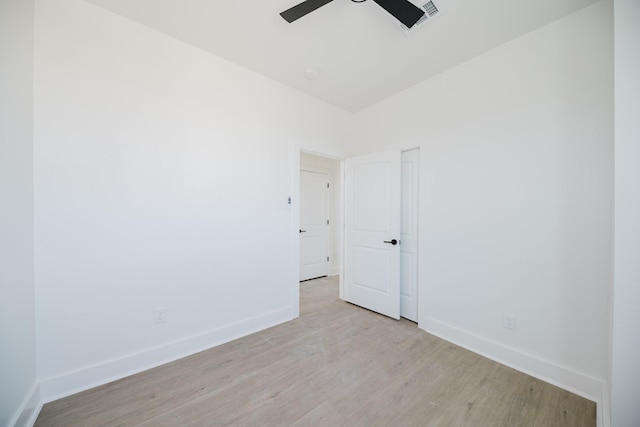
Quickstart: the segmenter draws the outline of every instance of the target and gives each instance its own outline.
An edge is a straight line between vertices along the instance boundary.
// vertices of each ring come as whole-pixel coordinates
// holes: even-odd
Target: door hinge
[[[330,184],[328,182],[327,184],[327,188],[330,188]]]
[[[326,223],[328,226],[330,222],[329,221],[328,219],[326,222]]]
[[[327,262],[329,262],[329,257],[327,257]]]

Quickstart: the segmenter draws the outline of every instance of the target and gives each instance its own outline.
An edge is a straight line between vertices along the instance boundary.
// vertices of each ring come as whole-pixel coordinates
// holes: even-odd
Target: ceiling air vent
[[[441,9],[439,3],[434,0],[430,0],[421,6],[425,13],[410,29],[401,23],[400,26],[405,33],[411,33],[423,24],[434,19],[441,14]]]

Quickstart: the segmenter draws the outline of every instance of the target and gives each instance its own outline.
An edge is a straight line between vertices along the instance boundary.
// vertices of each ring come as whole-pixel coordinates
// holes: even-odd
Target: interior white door
[[[328,203],[328,174],[306,171],[302,170],[300,174],[300,197],[301,201],[300,210],[300,281],[328,275],[328,220],[329,216]]]
[[[401,237],[400,300],[400,315],[417,323],[418,319],[417,283],[418,277],[418,212],[419,158],[419,149],[402,152],[401,177],[402,181],[401,212]]]
[[[401,151],[388,151],[347,159],[345,163],[345,209],[344,300],[396,319],[400,318],[400,265]]]

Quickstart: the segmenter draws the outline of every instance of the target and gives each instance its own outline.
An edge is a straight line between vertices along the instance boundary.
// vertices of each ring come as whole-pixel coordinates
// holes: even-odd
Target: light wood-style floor
[[[421,331],[415,324],[405,320],[395,321],[338,300],[337,278],[327,278],[301,283],[301,315],[298,319],[136,375],[45,405],[35,426],[146,426],[346,426],[539,426],[596,426],[596,408],[595,403],[523,374]]]

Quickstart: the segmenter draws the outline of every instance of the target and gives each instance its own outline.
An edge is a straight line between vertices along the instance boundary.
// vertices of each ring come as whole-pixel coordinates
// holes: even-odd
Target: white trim
[[[327,175],[329,177],[331,173],[331,170],[326,168],[318,167],[315,166],[303,165],[301,161],[299,169],[300,171],[304,171],[316,173],[323,174]]]
[[[597,427],[611,427],[611,411],[610,402],[609,389],[606,385],[603,387],[602,398],[600,404],[598,405],[597,422]]]
[[[344,300],[344,262],[345,244],[344,240],[345,228],[344,229],[345,221],[345,183],[345,161],[341,160],[339,164],[339,195],[340,205],[337,213],[339,222],[335,225],[338,227],[338,236],[339,242],[338,242],[340,249],[339,270],[338,274],[340,274],[339,281],[339,298]]]
[[[34,384],[25,397],[22,403],[11,420],[8,425],[12,427],[32,427],[34,424],[43,406],[41,401],[40,384]]]
[[[293,319],[298,316],[293,306],[288,307],[196,335],[137,353],[103,362],[42,380],[40,384],[40,393],[42,402],[46,403],[120,379],[191,355]]]
[[[291,261],[290,272],[291,276],[290,280],[291,286],[291,303],[294,312],[295,318],[299,317],[300,295],[300,288],[299,284],[300,274],[300,245],[299,241],[300,217],[300,162],[301,150],[298,144],[294,140],[290,144],[292,170],[291,171],[291,212],[290,244],[291,246]]]
[[[604,381],[542,359],[444,323],[433,319],[427,319],[418,326],[427,332],[464,348],[485,357],[578,395],[593,401],[597,403],[597,418],[599,426],[607,424],[600,424],[606,417],[603,401],[606,385]]]
[[[413,229],[410,240],[414,241],[413,245],[415,250],[411,254],[414,261],[412,272],[415,276],[412,285],[413,297],[408,299],[404,298],[401,291],[401,316],[409,320],[419,323],[420,315],[419,307],[420,285],[420,215],[420,211],[419,207],[420,203],[420,147],[416,147],[408,150],[401,151],[401,166],[407,160],[405,154],[410,157],[414,153],[414,158],[410,160],[413,165],[411,179],[413,190],[411,197],[413,203],[411,208],[412,228]],[[402,194],[401,205],[404,209],[405,204],[404,201],[405,190],[402,176],[401,194]],[[402,254],[407,245],[401,244],[401,280],[402,278]],[[403,302],[412,304],[410,308],[406,308],[403,314]],[[405,238],[401,228],[400,239],[404,241]],[[404,213],[401,208],[401,218],[404,218]],[[402,279],[401,281],[401,290],[402,288]]]

